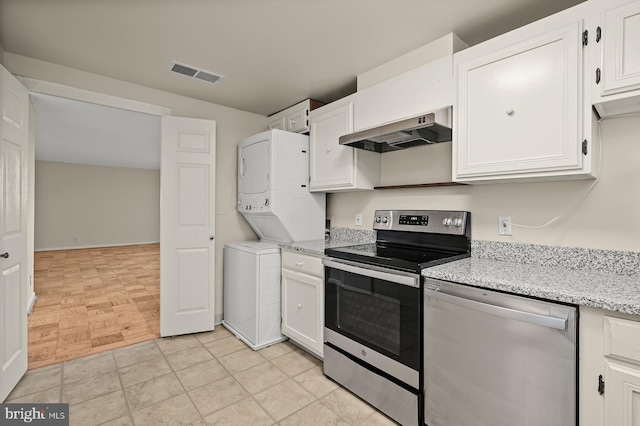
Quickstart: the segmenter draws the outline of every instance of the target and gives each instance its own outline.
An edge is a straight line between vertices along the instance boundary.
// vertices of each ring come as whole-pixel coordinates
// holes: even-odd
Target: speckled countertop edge
[[[529,244],[474,240],[472,244],[472,257],[422,270],[422,276],[489,289],[577,305],[587,306],[626,313],[640,315],[640,253],[636,252],[549,246]],[[349,228],[331,228],[331,238],[325,239],[281,244],[282,248],[318,255],[324,255],[324,249],[375,242],[375,231],[358,230]]]
[[[310,254],[323,255],[326,248],[332,248],[348,246],[358,244],[362,244],[371,243],[376,241],[376,232],[368,230],[359,230],[348,228],[331,228],[330,237],[322,240],[313,240],[279,244],[281,248],[298,251]]]
[[[635,252],[615,251],[519,244],[474,241],[472,245],[472,257],[458,261],[424,269],[422,275],[427,277],[538,298],[632,314],[640,315],[640,274],[637,273],[639,254]]]

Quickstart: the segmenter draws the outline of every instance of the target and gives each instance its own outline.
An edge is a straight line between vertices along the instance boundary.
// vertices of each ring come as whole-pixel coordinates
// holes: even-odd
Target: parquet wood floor
[[[36,252],[34,262],[34,286],[37,299],[34,308],[28,318],[28,347],[29,369],[41,367],[125,346],[159,337],[159,302],[160,298],[159,277],[159,244],[147,244],[130,246]]]

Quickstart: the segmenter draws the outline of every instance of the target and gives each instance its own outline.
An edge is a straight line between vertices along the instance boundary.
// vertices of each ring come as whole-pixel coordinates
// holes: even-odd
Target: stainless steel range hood
[[[452,139],[451,120],[452,108],[448,107],[443,109],[424,114],[356,132],[339,137],[339,144],[371,151],[383,153],[422,145],[448,141]]]

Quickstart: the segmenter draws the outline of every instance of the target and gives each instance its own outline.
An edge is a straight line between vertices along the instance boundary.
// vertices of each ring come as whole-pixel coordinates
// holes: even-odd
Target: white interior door
[[[162,337],[212,330],[214,326],[214,291],[215,243],[214,239],[215,217],[215,121],[179,117],[163,116],[162,121],[161,172],[160,295],[160,332]]]
[[[0,66],[0,79],[2,90],[0,97],[3,112],[0,127],[0,180],[1,184],[0,205],[0,385],[0,401],[4,401],[10,392],[27,370],[27,267],[27,197],[28,91],[7,70]]]

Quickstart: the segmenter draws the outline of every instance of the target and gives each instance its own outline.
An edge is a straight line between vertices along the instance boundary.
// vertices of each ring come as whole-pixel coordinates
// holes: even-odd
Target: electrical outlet
[[[357,213],[355,216],[355,225],[358,226],[362,226],[362,215],[361,213]]]
[[[499,235],[510,236],[512,235],[512,227],[511,216],[499,216]]]

